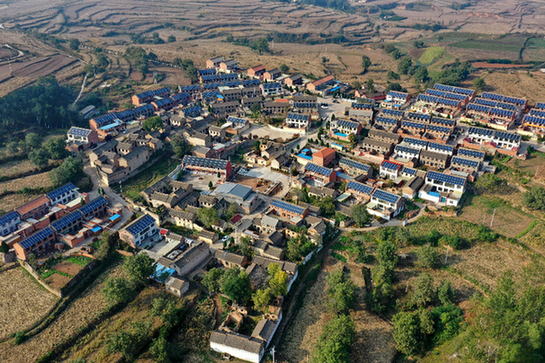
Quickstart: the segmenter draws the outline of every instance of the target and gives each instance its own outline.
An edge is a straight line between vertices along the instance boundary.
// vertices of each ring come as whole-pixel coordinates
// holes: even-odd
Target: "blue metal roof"
[[[457,185],[461,185],[461,186],[465,185],[465,179],[463,178],[445,174],[443,173],[433,171],[429,171],[427,174],[427,178],[441,182]]]
[[[155,220],[150,215],[146,214],[145,214],[130,225],[126,228],[127,231],[133,235],[136,235],[142,232],[142,231],[150,226],[155,224]]]
[[[305,208],[278,199],[272,199],[271,201],[271,205],[278,208],[283,209],[292,213],[298,214],[302,215],[304,213],[305,209]]]
[[[401,197],[395,194],[378,189],[375,189],[371,196],[380,200],[385,201],[390,203],[394,203],[398,202],[401,198]]]
[[[21,246],[25,249],[28,249],[37,244],[48,238],[55,233],[54,232],[50,227],[49,227],[47,227],[43,229],[34,234],[20,242],[19,242]]]
[[[78,189],[73,183],[69,183],[67,184],[62,186],[48,193],[47,192],[47,197],[51,200],[55,200],[60,197],[64,194]]]
[[[350,181],[347,185],[347,189],[351,189],[364,194],[370,195],[374,188],[370,186],[359,182],[354,181]]]
[[[19,213],[15,211],[12,211],[0,216],[0,226],[10,223],[14,220],[21,217],[20,216]]]

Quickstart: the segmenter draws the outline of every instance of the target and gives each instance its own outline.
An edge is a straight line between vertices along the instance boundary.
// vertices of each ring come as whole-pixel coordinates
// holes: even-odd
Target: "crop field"
[[[442,56],[445,52],[445,48],[437,46],[433,46],[428,48],[427,48],[419,58],[418,60],[419,62],[427,65],[432,63]]]
[[[0,272],[0,338],[21,330],[29,326],[44,315],[55,303],[59,298],[52,294],[40,285],[21,267],[15,268]]]
[[[34,170],[37,168],[33,163],[28,160],[22,160],[24,161],[17,160],[19,161],[13,161],[1,164],[0,165],[0,177],[9,177]]]
[[[38,187],[47,188],[52,187],[53,185],[49,176],[49,172],[45,172],[21,178],[10,180],[11,181],[0,182],[0,192],[7,191],[19,191],[25,188],[40,188]]]
[[[0,343],[0,361],[13,362],[29,362],[34,361],[47,352],[57,343],[68,337],[79,329],[84,326],[101,312],[107,305],[102,293],[103,283],[107,276],[119,276],[121,271],[120,265],[117,265],[105,273],[104,273],[95,281],[94,285],[87,290],[66,309],[59,318],[52,323],[49,327],[36,336],[19,345],[15,345],[10,341],[4,343]],[[12,357],[18,357],[15,361]]]

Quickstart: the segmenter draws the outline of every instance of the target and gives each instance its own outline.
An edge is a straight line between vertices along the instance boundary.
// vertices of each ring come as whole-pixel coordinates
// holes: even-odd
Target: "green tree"
[[[377,249],[377,259],[380,265],[393,270],[396,266],[398,261],[397,248],[394,242],[388,239],[389,240],[384,240],[379,242]]]
[[[423,273],[418,276],[415,282],[415,286],[411,292],[409,299],[409,304],[420,308],[425,307],[429,305],[435,301],[437,295],[436,290],[433,284],[433,278],[428,274]]]
[[[69,45],[70,49],[75,50],[79,50],[80,46],[80,41],[77,39],[70,39],[69,41]]]
[[[143,128],[148,131],[155,131],[161,129],[163,126],[163,122],[160,116],[153,116],[148,118],[143,121]]]
[[[410,70],[412,69],[413,63],[410,57],[406,56],[402,58],[401,59],[398,65],[398,72],[405,75],[409,74]]]
[[[354,304],[356,299],[356,290],[355,286],[350,279],[347,279],[342,269],[330,273],[327,278],[328,287],[327,291],[328,299],[328,304],[335,313],[347,313],[348,311]]]
[[[388,79],[391,80],[399,80],[400,78],[399,74],[395,73],[397,72],[392,71],[388,71],[387,76]]]
[[[219,215],[217,209],[213,208],[200,208],[197,213],[197,216],[199,220],[204,226],[209,227],[213,225],[219,221]]]
[[[150,347],[149,351],[152,356],[157,363],[166,363],[170,361],[168,353],[168,342],[166,338],[162,335],[161,335],[154,339]]]
[[[278,264],[271,264],[267,267],[269,278],[268,283],[270,291],[273,296],[284,296],[287,292],[288,278],[288,274],[284,271],[281,268]]]
[[[120,353],[125,359],[129,360],[135,352],[135,345],[134,338],[129,332],[123,331],[116,332],[110,335],[107,340],[106,345],[108,353],[112,354],[115,353]]]
[[[417,312],[399,312],[393,316],[392,323],[393,321],[393,335],[396,345],[397,350],[408,356],[415,355],[421,351],[423,339],[420,328],[420,322]]]
[[[425,66],[419,65],[414,68],[413,72],[413,76],[417,82],[422,83],[426,83],[429,79],[429,74],[427,69]]]
[[[0,253],[5,253],[9,252],[9,248],[7,244],[3,241],[0,244]]]
[[[29,152],[28,157],[31,162],[39,168],[43,168],[47,166],[49,161],[49,155],[47,151],[45,149],[39,148],[40,149],[35,149]]]
[[[365,206],[361,204],[357,204],[351,208],[351,217],[357,227],[363,227],[371,222],[371,217],[367,210]]]
[[[468,243],[464,240],[461,238],[457,236],[444,235],[439,238],[439,244],[445,246],[449,246],[457,250],[463,249],[468,247]]]
[[[176,38],[174,35],[169,35],[167,39],[167,42],[170,43],[176,42],[177,39]]]
[[[177,158],[183,158],[183,157],[191,152],[191,145],[187,143],[185,139],[184,138],[179,136],[176,136],[172,138],[171,143],[173,151]]]
[[[220,282],[225,270],[220,268],[212,268],[206,273],[205,273],[203,278],[201,282],[204,287],[211,293],[216,293],[220,292],[221,288]]]
[[[483,78],[477,78],[473,81],[473,85],[477,90],[482,91],[487,87],[486,83]]]
[[[287,243],[286,256],[289,261],[294,262],[298,262],[309,253],[315,246],[306,235],[301,235],[294,238],[289,239]]]
[[[440,266],[440,256],[436,249],[427,243],[426,245],[419,247],[416,252],[418,264],[422,267],[427,268],[436,268]]]
[[[281,64],[279,68],[282,73],[286,73],[289,72],[290,68],[290,67],[285,64]]]
[[[523,197],[525,205],[529,208],[535,210],[545,210],[545,188],[541,187],[532,187],[526,192],[525,192]]]
[[[37,134],[32,132],[25,135],[25,146],[27,150],[31,150],[39,148],[41,146],[42,138]]]
[[[125,279],[120,277],[113,277],[106,280],[105,285],[102,291],[105,297],[110,304],[116,304],[126,302],[133,296],[133,289],[129,282]]]
[[[270,288],[267,288],[263,289],[259,289],[252,295],[252,299],[254,306],[257,310],[264,311],[266,308],[270,303],[272,295],[271,290]]]
[[[334,215],[336,210],[334,199],[331,197],[326,197],[318,200],[317,200],[315,204],[320,208],[320,214],[326,217],[330,217]]]
[[[369,68],[372,64],[372,63],[371,59],[367,56],[363,55],[365,56],[362,56],[362,70],[361,74],[366,74]]]
[[[47,140],[44,145],[45,150],[48,152],[50,158],[55,160],[59,160],[64,158],[67,154],[65,141],[61,138],[54,138]]]
[[[146,253],[140,253],[133,256],[128,256],[124,263],[123,267],[126,272],[131,280],[136,284],[143,285],[147,283],[155,271],[155,264],[154,260],[150,258]]]
[[[446,280],[444,280],[440,285],[437,290],[437,297],[439,301],[442,305],[448,305],[453,303],[455,295],[454,291],[450,282]]]
[[[234,269],[228,269],[222,276],[220,282],[221,292],[226,295],[231,299],[239,303],[243,304],[247,302],[251,296],[251,288],[249,276],[247,275],[245,271]]]
[[[83,174],[83,161],[79,158],[71,157],[67,157],[61,164],[61,165],[50,172],[50,177],[54,185],[58,186],[63,185],[69,182],[78,180]]]
[[[419,40],[415,40],[413,44],[414,44],[415,48],[425,48],[425,43],[423,41]]]
[[[368,96],[372,96],[376,91],[375,85],[373,79],[369,78],[365,83],[365,89],[366,93]]]
[[[475,184],[475,188],[478,193],[501,193],[508,192],[509,188],[506,180],[494,174],[486,173],[478,178]]]
[[[328,321],[323,330],[316,345],[311,362],[320,363],[333,363],[350,362],[350,353],[351,347],[355,338],[355,328],[352,319],[347,315],[339,315]]]

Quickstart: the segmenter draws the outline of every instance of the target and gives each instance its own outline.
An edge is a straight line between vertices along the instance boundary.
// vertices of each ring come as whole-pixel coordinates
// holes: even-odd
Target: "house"
[[[291,219],[292,218],[304,218],[309,212],[307,208],[290,203],[282,200],[273,198],[270,203],[270,208],[278,215],[282,217]]]
[[[230,59],[228,60],[224,60],[219,63],[219,70],[220,72],[229,73],[236,72],[239,68],[238,63],[236,60]]]
[[[309,95],[302,95],[298,94],[293,96],[290,101],[293,107],[293,110],[298,112],[305,113],[310,113],[317,112],[318,108],[317,97]]]
[[[262,83],[260,86],[262,93],[263,97],[268,97],[279,96],[283,94],[283,91],[281,83],[277,82],[268,82],[266,83]]]
[[[467,159],[471,159],[480,161],[484,161],[485,157],[485,153],[481,151],[470,149],[459,147],[456,154],[458,156]]]
[[[365,123],[366,124],[370,124],[374,114],[373,104],[369,103],[353,103],[349,109],[348,114],[351,119],[357,120]]]
[[[320,166],[313,163],[307,163],[305,166],[305,174],[307,178],[311,178],[320,185],[326,185],[330,183],[335,182],[336,178],[336,172],[332,169]]]
[[[97,132],[94,130],[80,127],[72,126],[67,133],[67,141],[69,144],[73,144],[77,146],[87,147],[91,147],[92,145],[96,145],[99,141]]]
[[[258,65],[247,69],[247,76],[249,77],[261,79],[263,75],[265,73],[266,69],[264,65]]]
[[[405,137],[402,141],[401,145],[412,148],[413,149],[422,150],[426,150],[428,146],[428,141],[416,138]]]
[[[426,131],[427,127],[426,123],[410,121],[407,121],[403,120],[405,121],[401,121],[400,126],[397,132],[399,133],[416,136],[416,137],[420,137],[424,135]]]
[[[222,250],[214,250],[214,256],[224,267],[229,268],[243,268],[248,265],[248,261],[247,257],[243,256],[237,254]]]
[[[188,229],[193,230],[200,228],[196,223],[198,217],[193,213],[189,211],[180,210],[176,209],[170,209],[170,207],[167,211],[167,219],[169,220],[177,226],[183,227]]]
[[[206,60],[206,68],[218,68],[220,64],[220,63],[224,61],[224,57],[220,56],[216,57],[213,57]]]
[[[51,227],[46,227],[26,238],[21,241],[15,243],[13,247],[18,258],[24,261],[28,259],[30,255],[34,255],[36,257],[40,257],[52,251],[56,237],[55,231]]]
[[[326,187],[318,186],[309,186],[308,189],[308,195],[317,198],[330,198],[335,199],[339,194],[339,192],[335,189]]]
[[[185,294],[189,289],[189,282],[183,279],[177,277],[169,276],[165,281],[165,287],[167,291],[171,293],[180,298],[184,296]]]
[[[403,198],[414,199],[418,194],[418,192],[424,183],[424,180],[420,177],[416,176],[412,176],[406,183],[404,183],[401,189]]]
[[[442,169],[446,168],[449,158],[449,154],[439,153],[435,152],[426,150],[422,150],[420,153],[420,162],[424,165],[430,168],[437,169]]]
[[[211,245],[217,242],[218,241],[218,237],[217,233],[205,230],[201,230],[198,235],[198,239],[203,242],[208,244]]]
[[[17,230],[21,221],[20,215],[17,211],[12,211],[5,214],[0,217],[0,236],[6,236]]]
[[[345,157],[341,157],[339,161],[339,165],[343,170],[347,174],[354,177],[359,177],[363,176],[364,178],[368,178],[373,176],[373,168],[369,165]]]
[[[335,160],[336,154],[335,150],[331,148],[325,147],[316,152],[312,154],[312,162],[317,165],[324,167],[328,166]]]
[[[276,68],[269,70],[263,73],[263,80],[268,81],[272,81],[278,79],[282,74],[280,70]]]
[[[289,110],[291,106],[288,100],[278,100],[274,101],[264,102],[261,111],[263,114],[270,115],[286,114]]]
[[[381,116],[377,116],[374,122],[373,127],[379,129],[394,133],[396,131],[398,126],[399,121],[396,119],[388,117]]]
[[[403,168],[403,164],[398,163],[392,161],[384,160],[380,165],[379,173],[380,177],[394,180],[400,177],[401,171]]]
[[[155,208],[160,206],[164,206],[168,208],[172,208],[178,204],[183,199],[189,195],[193,190],[192,185],[171,179],[168,175],[154,184],[145,189],[141,192],[145,200]]]
[[[228,331],[213,331],[210,336],[210,348],[215,351],[220,353],[229,355],[242,360],[254,363],[260,363],[263,357],[265,350],[263,341],[255,338]]]
[[[109,151],[100,153],[94,150],[89,154],[90,164],[96,168],[97,173],[104,184],[109,186],[124,181],[133,175],[138,172],[139,168],[149,160],[153,152],[152,148],[141,146],[137,146],[131,145],[129,149],[118,149],[117,152]],[[127,145],[126,143],[119,146]]]
[[[290,128],[305,129],[309,128],[310,120],[310,116],[307,114],[302,114],[293,112],[289,112],[287,115],[285,122],[286,126]]]
[[[427,200],[439,205],[450,206],[457,206],[465,190],[466,184],[466,179],[459,177],[433,171],[429,171],[426,175],[424,187],[420,191],[418,195],[422,199]]]
[[[230,178],[232,173],[232,167],[230,161],[224,160],[222,159],[204,158],[195,157],[195,156],[186,155],[182,160],[181,167],[182,165],[182,170],[187,171],[198,174],[209,174],[218,175],[222,180],[226,180]]]
[[[350,135],[358,136],[362,129],[362,125],[358,122],[347,120],[339,119],[335,119],[330,122],[330,136],[338,138],[349,142]]]
[[[322,78],[318,80],[311,82],[306,85],[307,90],[311,92],[315,92],[323,90],[330,85],[334,84],[335,83],[335,79],[333,75],[329,75],[327,76]]]
[[[399,135],[395,133],[379,130],[375,129],[371,129],[368,134],[368,138],[379,141],[392,144],[397,144],[400,140],[401,139]]]
[[[384,157],[388,157],[391,153],[393,149],[394,144],[390,142],[386,142],[374,139],[368,137],[361,140],[360,146],[362,151],[376,155],[380,155]]]
[[[224,116],[230,114],[236,113],[240,106],[240,103],[237,101],[224,101],[226,102],[221,102],[215,103],[211,105],[212,113],[215,115],[220,116]]]
[[[437,153],[440,153],[448,155],[453,155],[454,151],[454,147],[449,145],[443,144],[442,143],[428,142],[426,148],[426,150]]]
[[[368,185],[355,181],[350,181],[349,183],[348,181],[346,188],[346,192],[351,194],[357,199],[361,201],[366,202],[371,199],[371,193],[373,192],[374,188]]]
[[[469,174],[477,173],[480,168],[481,162],[475,159],[465,158],[458,156],[454,156],[451,160],[450,167],[451,169],[463,172]]]
[[[377,216],[384,219],[389,220],[397,216],[403,211],[404,207],[404,200],[401,196],[388,192],[379,189],[375,189],[371,194],[371,198],[369,203],[367,205],[367,210],[369,214]]]
[[[71,183],[62,186],[46,194],[50,201],[50,205],[62,204],[66,204],[80,197],[79,188]]]
[[[209,127],[208,132],[208,133],[211,137],[220,139],[224,139],[226,135],[226,131],[225,128],[218,126],[213,125]]]
[[[385,100],[386,104],[392,107],[397,108],[403,107],[408,102],[410,98],[409,94],[405,92],[394,91],[391,91],[387,92]]]
[[[162,98],[170,96],[170,89],[165,87],[159,89],[146,91],[132,96],[131,100],[134,106],[141,106],[157,98]]]
[[[148,214],[144,214],[122,229],[119,233],[120,239],[134,248],[141,248],[150,243],[154,243],[161,238],[159,234],[159,229],[155,219]]]
[[[200,241],[196,241],[192,245],[181,254],[177,256],[171,265],[171,267],[175,269],[177,274],[182,277],[184,277],[191,273],[208,261],[212,256],[211,250],[207,244]]]
[[[394,147],[394,154],[393,159],[400,162],[405,163],[410,165],[408,166],[414,166],[418,160],[420,155],[421,150],[416,148],[409,147],[402,144],[399,144]]]
[[[30,201],[19,207],[15,210],[19,215],[21,220],[25,220],[31,218],[39,220],[41,218],[46,215],[49,210],[51,203],[50,199],[45,195],[44,195]]]
[[[520,147],[522,138],[519,134],[503,131],[493,130],[475,127],[470,127],[467,131],[466,135],[467,135],[463,142],[464,146],[471,148],[472,145],[479,145],[485,149],[496,151],[510,155],[516,156]]]
[[[237,206],[244,213],[249,214],[254,212],[261,202],[261,201],[256,192],[253,191],[252,188],[239,184],[233,183],[223,183],[216,187],[216,188],[211,194]]]
[[[302,75],[300,74],[294,74],[296,75],[292,75],[284,79],[284,83],[286,86],[293,87],[302,85],[304,80]]]

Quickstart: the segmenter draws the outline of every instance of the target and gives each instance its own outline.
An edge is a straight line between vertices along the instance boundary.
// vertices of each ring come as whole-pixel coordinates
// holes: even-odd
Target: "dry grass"
[[[4,177],[8,177],[31,171],[36,169],[36,167],[31,161],[27,160],[20,161],[13,161],[1,164],[0,167],[0,176]]]
[[[109,276],[120,276],[121,268],[119,264],[95,281],[94,285],[68,307],[59,318],[52,323],[49,327],[39,334],[20,345],[13,345],[12,342],[0,343],[0,361],[8,362],[27,363],[35,360],[52,349],[55,344],[65,339],[79,329],[84,326],[101,312],[107,305],[101,292],[105,278]]]
[[[25,271],[20,267],[5,271],[0,273],[0,338],[24,329],[29,326],[44,315],[55,303],[58,299],[56,296],[50,293],[41,286]]]
[[[41,187],[46,188],[53,186],[52,182],[49,176],[49,172],[42,173],[33,175],[0,183],[0,192],[5,191],[19,191],[24,188],[37,188]]]
[[[14,194],[9,196],[0,197],[0,209],[5,212],[12,210],[40,196],[36,194]]]

